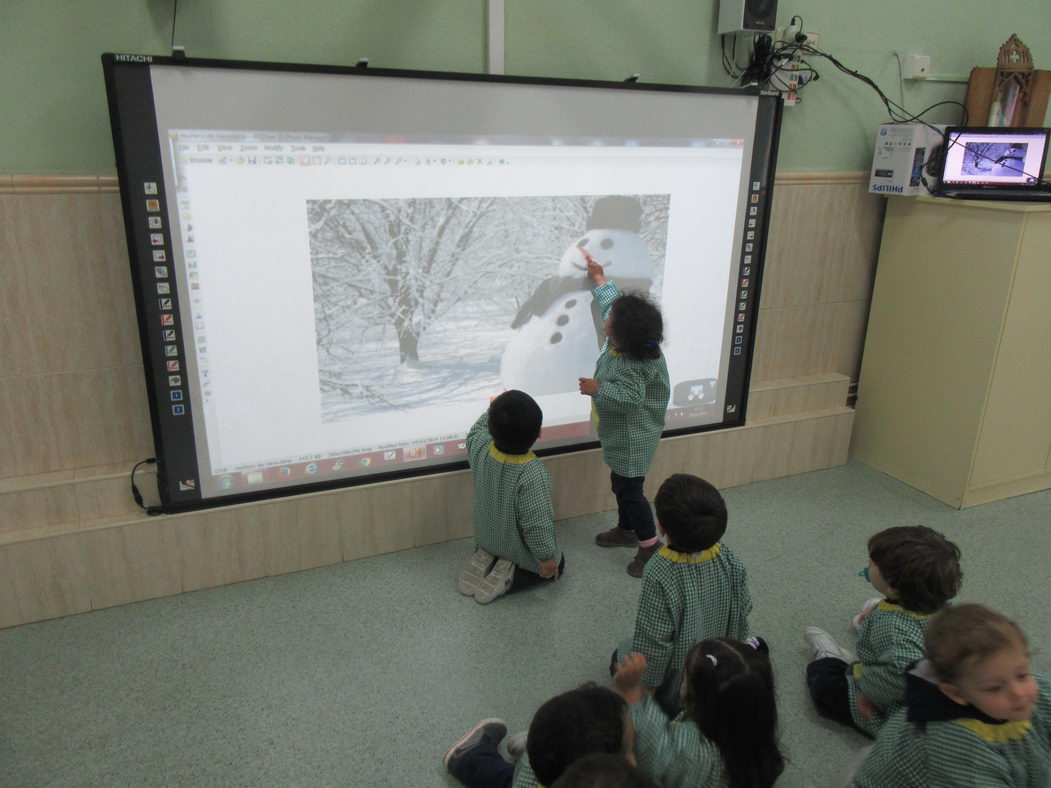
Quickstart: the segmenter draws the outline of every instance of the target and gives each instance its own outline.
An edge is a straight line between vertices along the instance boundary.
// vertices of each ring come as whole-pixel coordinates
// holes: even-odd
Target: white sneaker
[[[506,739],[505,746],[511,762],[516,762],[525,753],[527,745],[527,737],[528,731],[524,730],[510,736]]]
[[[813,659],[816,660],[829,657],[837,658],[849,664],[857,661],[856,655],[839,645],[829,633],[817,627],[808,627],[804,632],[804,639],[813,651]]]
[[[867,616],[883,599],[883,597],[878,597],[867,600],[859,614],[852,619],[852,626],[854,631],[858,632],[863,621]]]
[[[495,556],[482,549],[478,549],[465,566],[458,579],[458,589],[462,595],[474,596],[481,582],[493,566],[496,560]]]
[[[514,575],[515,564],[510,559],[498,559],[491,570],[479,583],[474,596],[476,601],[482,604],[486,604],[505,594],[511,587]]]

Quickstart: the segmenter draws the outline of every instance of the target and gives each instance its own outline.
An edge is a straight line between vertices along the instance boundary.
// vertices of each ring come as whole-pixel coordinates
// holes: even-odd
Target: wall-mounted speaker
[[[774,31],[777,6],[777,0],[720,0],[718,26],[718,34],[742,32],[764,32],[768,33]]]

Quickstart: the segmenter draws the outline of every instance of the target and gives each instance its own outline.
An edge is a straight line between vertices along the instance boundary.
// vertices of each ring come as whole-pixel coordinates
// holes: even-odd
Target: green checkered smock
[[[664,544],[645,565],[634,635],[630,650],[642,653],[648,662],[642,678],[644,683],[653,688],[662,706],[670,709],[680,705],[680,688],[685,660],[690,648],[699,641],[720,636],[741,640],[748,636],[748,619],[752,606],[745,569],[729,547],[719,543],[705,551],[691,554],[678,552]]]
[[[515,764],[514,779],[513,777],[512,788],[543,788],[538,781],[531,767],[527,754],[523,753]]]
[[[1041,676],[1036,676],[1039,692],[1032,719],[1025,722],[990,723],[968,718],[910,723],[906,718],[907,709],[903,707],[894,712],[883,725],[872,751],[854,775],[854,784],[860,788],[975,788],[991,786],[1028,786],[1045,788],[1051,784],[1051,684]]]
[[[671,721],[652,698],[645,699],[628,707],[635,729],[635,753],[638,766],[652,776],[665,788],[692,788],[696,786],[728,786],[722,756],[716,744],[704,737],[694,723],[680,716]]]
[[[531,452],[519,455],[506,454],[496,449],[488,430],[488,412],[484,412],[471,428],[467,436],[468,459],[473,472],[475,549],[484,549],[497,557],[509,559],[523,569],[538,574],[540,562],[553,558],[560,562],[562,555],[556,539],[550,477],[543,463]]]
[[[664,426],[670,391],[669,375],[663,354],[656,359],[641,361],[622,355],[611,346],[607,338],[597,362],[594,378],[600,385],[593,399],[593,415],[605,462],[618,475],[629,478],[645,476],[649,468]],[[620,293],[614,281],[608,281],[593,291],[604,320]]]
[[[847,678],[851,716],[857,726],[874,736],[886,718],[904,702],[906,669],[924,656],[924,633],[932,615],[913,612],[884,599],[869,614],[861,624],[856,648],[859,661],[848,667]],[[870,720],[863,720],[858,713],[857,694],[860,690],[883,713]]]

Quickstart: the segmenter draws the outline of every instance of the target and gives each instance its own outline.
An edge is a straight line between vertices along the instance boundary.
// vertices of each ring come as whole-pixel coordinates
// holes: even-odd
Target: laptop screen
[[[981,128],[949,127],[946,132],[946,144],[941,181],[943,185],[985,187],[1037,187],[1040,182],[1048,146],[1049,128]]]

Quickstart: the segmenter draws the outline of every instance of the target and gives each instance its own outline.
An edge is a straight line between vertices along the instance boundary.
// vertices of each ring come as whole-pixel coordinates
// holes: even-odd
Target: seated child
[[[696,642],[715,637],[745,638],[748,633],[748,619],[752,606],[745,570],[730,548],[720,542],[727,526],[727,512],[724,500],[716,488],[701,478],[687,474],[672,474],[661,486],[654,500],[660,533],[668,539],[645,567],[633,640],[622,644],[615,653],[615,660],[630,651],[640,652],[647,662],[643,682],[653,690],[660,706],[673,715],[681,708],[680,690],[687,653]]]
[[[874,747],[853,777],[855,785],[861,788],[948,786],[1051,786],[1051,682],[1030,672],[1027,639],[1015,623],[998,613],[978,604],[960,604],[946,608],[931,620],[925,635],[927,659],[918,662],[906,675],[905,703],[883,724]]]
[[[646,692],[641,681],[647,660],[640,653],[629,654],[615,675],[615,687],[628,703],[635,729],[635,751],[639,766],[668,788],[716,785],[737,788],[761,788],[772,785],[785,767],[776,739],[777,717],[773,678],[766,643],[754,637],[744,643],[720,637],[700,642],[690,650],[682,688],[685,711],[671,721]]]
[[[525,392],[509,390],[494,398],[469,431],[466,442],[473,479],[475,543],[476,551],[460,574],[458,588],[462,594],[473,596],[478,603],[487,603],[506,593],[558,578],[564,568],[564,559],[556,539],[550,477],[544,465],[530,450],[540,434],[543,413],[535,401]]]
[[[658,784],[644,771],[621,755],[607,754],[595,754],[576,759],[552,785],[551,788],[661,788]]]
[[[484,719],[457,741],[444,756],[443,763],[456,779],[469,788],[535,788],[538,784],[551,786],[576,759],[590,754],[611,753],[619,755],[634,764],[633,731],[624,700],[611,690],[591,684],[585,685],[550,699],[537,710],[529,727],[525,753],[514,764],[503,759],[497,748],[507,731],[506,723],[497,719]]]
[[[856,656],[842,647],[825,631],[815,627],[806,629],[805,638],[814,651],[814,658],[807,668],[808,688],[817,708],[831,718],[855,727],[867,735],[875,735],[882,723],[903,701],[905,685],[904,673],[908,666],[923,656],[923,636],[930,618],[958,593],[962,576],[959,564],[960,552],[956,545],[937,532],[925,526],[902,526],[885,529],[871,537],[868,544],[869,564],[861,573],[885,598],[860,616]]]

